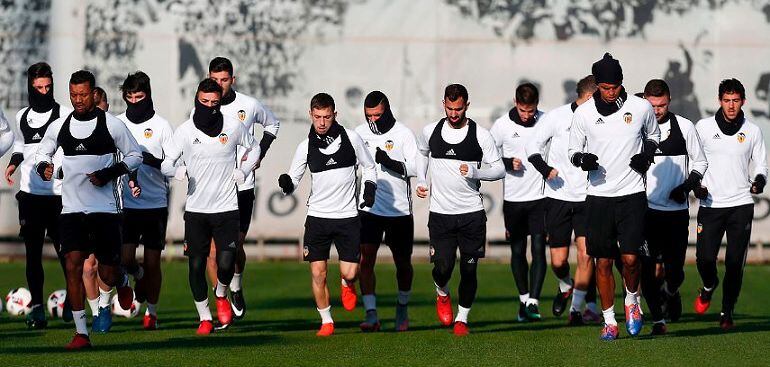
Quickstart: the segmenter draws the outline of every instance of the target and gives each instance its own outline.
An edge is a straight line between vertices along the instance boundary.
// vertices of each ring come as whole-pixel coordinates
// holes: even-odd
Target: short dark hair
[[[150,80],[149,76],[145,73],[141,71],[136,72],[131,74],[128,74],[122,85],[121,84],[120,89],[124,96],[128,94],[128,93],[143,92],[150,96],[151,94],[151,87]]]
[[[453,102],[459,100],[457,99],[462,98],[464,102],[468,103],[468,93],[467,88],[460,84],[450,84],[445,88],[444,95],[444,100],[448,100]]]
[[[724,94],[730,94],[735,93],[740,95],[741,99],[745,99],[745,89],[741,82],[734,78],[725,79],[720,82],[718,92],[718,96],[720,100]]]
[[[196,93],[200,92],[207,93],[217,93],[221,96],[223,92],[221,86],[212,79],[210,78],[204,78],[198,85]]]
[[[107,99],[107,95],[105,90],[103,88],[99,87],[95,87],[93,90],[95,94],[99,96],[102,100]]]
[[[523,83],[516,88],[515,93],[515,99],[516,103],[527,105],[539,104],[539,93],[537,88],[534,84],[530,83]]]
[[[78,70],[72,74],[69,83],[73,85],[88,83],[90,88],[93,89],[96,84],[94,75],[90,71],[84,70]]]
[[[313,96],[310,102],[310,106],[311,110],[314,109],[320,109],[331,108],[332,111],[335,111],[336,108],[334,100],[329,94],[321,92]]]
[[[651,96],[654,97],[662,97],[666,96],[670,98],[670,90],[668,84],[664,80],[660,79],[652,79],[645,85],[644,92],[644,96],[647,97]]]
[[[44,62],[40,62],[33,64],[28,68],[27,73],[27,77],[30,84],[34,79],[41,78],[49,78],[53,79],[52,72],[50,65]]]
[[[227,71],[230,75],[230,76],[234,75],[234,69],[231,61],[224,57],[216,57],[210,61],[209,66],[209,73]]]
[[[593,75],[589,75],[579,80],[576,86],[576,92],[579,98],[587,94],[593,94],[598,88]]]
[[[364,101],[364,108],[374,108],[382,104],[383,104],[386,109],[390,107],[388,98],[384,93],[378,90],[376,90],[369,93],[366,97]]]

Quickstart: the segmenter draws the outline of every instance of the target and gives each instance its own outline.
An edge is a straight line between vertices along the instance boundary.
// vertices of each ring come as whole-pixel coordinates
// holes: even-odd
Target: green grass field
[[[669,336],[649,338],[650,324],[645,325],[642,336],[630,339],[621,325],[621,339],[610,343],[598,340],[599,326],[567,328],[565,317],[554,318],[550,311],[555,282],[552,274],[548,274],[541,309],[545,319],[537,323],[515,323],[518,302],[508,265],[487,263],[480,264],[478,296],[470,315],[471,336],[459,339],[437,324],[434,308],[434,297],[429,264],[417,265],[410,312],[411,331],[403,333],[392,332],[395,294],[394,267],[388,264],[378,265],[379,310],[385,332],[362,334],[357,327],[364,313],[361,307],[350,313],[344,311],[338,300],[339,286],[332,281],[332,310],[336,325],[336,336],[323,339],[313,336],[320,322],[310,294],[308,269],[304,263],[249,263],[245,280],[248,314],[226,331],[206,337],[196,337],[197,317],[187,283],[186,263],[180,262],[164,263],[164,282],[159,311],[160,331],[145,332],[141,328],[141,318],[117,320],[109,334],[91,334],[92,351],[69,353],[62,349],[74,333],[74,325],[55,320],[43,331],[27,331],[22,318],[11,318],[4,312],[0,319],[0,361],[5,365],[85,365],[96,366],[215,365],[225,366],[272,365],[352,366],[363,365],[618,365],[760,365],[768,365],[767,352],[770,342],[770,311],[767,306],[770,272],[769,266],[750,266],[746,268],[743,292],[737,308],[736,329],[729,333],[722,332],[717,323],[719,300],[706,316],[695,318],[691,304],[700,280],[693,266],[688,268],[683,293],[685,308],[682,321],[669,325]],[[0,264],[0,289],[4,294],[11,288],[25,285],[23,263]],[[55,263],[47,262],[46,295],[63,286],[63,279]],[[616,309],[622,321],[622,306],[616,303]],[[452,289],[456,291],[457,277],[452,280]],[[337,271],[330,271],[330,278],[336,279]],[[721,300],[721,287],[714,299]]]

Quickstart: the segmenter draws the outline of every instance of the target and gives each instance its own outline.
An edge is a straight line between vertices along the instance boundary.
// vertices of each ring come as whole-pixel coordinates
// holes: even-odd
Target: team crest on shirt
[[[702,232],[703,226],[701,223],[698,223],[697,228],[696,230],[699,235]]]
[[[237,115],[238,119],[242,122],[244,122],[246,118],[246,112],[243,110],[239,110],[237,113]]]
[[[433,246],[431,245],[429,250],[430,256],[434,256],[435,254],[435,250]]]
[[[153,130],[149,128],[148,128],[144,130],[144,137],[148,139],[152,137],[153,133]]]
[[[631,124],[632,120],[632,114],[630,112],[626,112],[623,116],[624,122],[627,124]]]
[[[185,240],[183,247],[183,251],[186,252],[187,252],[188,248],[188,245],[186,241]]]
[[[303,256],[306,257],[309,255],[309,250],[308,246],[304,246],[303,249]]]
[[[739,143],[743,143],[745,141],[746,135],[742,132],[737,135],[737,139]]]
[[[228,142],[228,135],[224,133],[220,133],[218,137],[220,143],[224,145]]]
[[[394,147],[394,142],[391,140],[387,140],[385,143],[385,148],[387,151],[391,151]]]

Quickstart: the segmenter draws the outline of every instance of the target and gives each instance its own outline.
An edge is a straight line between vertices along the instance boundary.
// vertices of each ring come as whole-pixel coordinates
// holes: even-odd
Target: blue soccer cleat
[[[99,307],[98,314],[93,320],[92,327],[92,332],[98,332],[105,333],[109,331],[112,325],[112,315],[111,311],[109,307]]]
[[[625,306],[626,326],[627,331],[629,335],[634,336],[639,335],[642,329],[643,324],[643,320],[639,304],[633,304]]]
[[[618,338],[619,334],[618,326],[616,325],[612,325],[604,324],[600,335],[600,339],[604,341],[612,341]]]

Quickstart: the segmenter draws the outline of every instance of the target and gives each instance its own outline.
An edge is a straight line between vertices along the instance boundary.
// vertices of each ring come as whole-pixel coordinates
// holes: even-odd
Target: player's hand
[[[517,158],[514,157],[512,160],[512,167],[513,171],[518,171],[523,169],[523,165],[521,159]]]
[[[462,163],[459,167],[459,171],[462,177],[468,177],[469,169],[469,168],[468,164],[464,163]]]
[[[181,181],[185,179],[187,175],[186,166],[180,166],[176,168],[175,173],[173,178],[177,180]]]
[[[750,192],[753,194],[761,194],[766,184],[766,180],[764,176],[760,175],[757,175],[754,181],[751,186]]]
[[[359,208],[362,209],[365,207],[369,207],[370,208],[374,205],[376,196],[376,184],[370,181],[366,181],[364,184],[364,188],[362,197],[364,201],[361,203]]]
[[[90,182],[95,186],[101,187],[105,185],[106,185],[107,182],[103,180],[98,176],[100,176],[97,172],[99,171],[97,171],[90,173],[86,174],[89,179]]]
[[[631,157],[629,165],[633,170],[642,175],[646,174],[652,162],[649,155],[642,153],[638,153]]]
[[[684,204],[687,201],[688,191],[686,187],[686,184],[682,184],[672,189],[672,190],[669,195],[669,199],[670,199],[680,204]]]
[[[12,179],[12,175],[13,175],[17,167],[14,165],[10,165],[6,168],[5,175],[5,179],[9,186],[11,186],[14,184],[14,180]]]
[[[379,147],[376,148],[375,158],[375,162],[379,164],[381,164],[389,160],[390,160],[390,158],[386,152]]]
[[[291,194],[294,190],[294,186],[293,182],[291,178],[288,174],[283,174],[281,175],[280,175],[278,180],[279,186],[282,190],[285,195],[287,195]]]
[[[37,172],[44,181],[49,181],[52,179],[54,168],[53,164],[46,162],[42,162],[37,165],[36,170]]]
[[[416,195],[420,198],[426,198],[428,195],[429,190],[427,187],[423,186],[417,186],[416,189]]]
[[[261,163],[262,159],[258,159],[255,165],[254,170],[255,172],[256,170],[257,169],[261,167]]]
[[[704,186],[699,186],[693,189],[693,193],[695,197],[701,200],[705,200],[708,196],[709,193],[707,188]]]
[[[598,157],[591,153],[583,153],[580,160],[580,166],[583,171],[589,171],[598,170],[599,166],[598,161]]]
[[[246,176],[241,169],[235,168],[233,171],[232,178],[235,183],[239,185],[241,185],[245,183],[245,178]]]
[[[557,169],[553,168],[551,170],[546,178],[547,181],[553,180],[557,178],[559,173]]]
[[[141,194],[141,189],[138,183],[139,182],[137,182],[133,180],[129,180],[128,182],[128,186],[131,190],[131,194],[134,198],[138,198]]]

